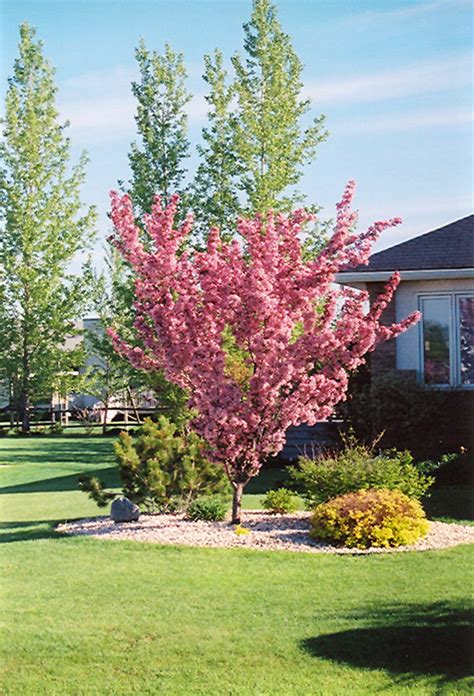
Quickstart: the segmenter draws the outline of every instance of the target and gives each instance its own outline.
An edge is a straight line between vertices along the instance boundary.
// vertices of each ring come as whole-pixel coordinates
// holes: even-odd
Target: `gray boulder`
[[[119,497],[112,502],[110,515],[112,520],[117,523],[136,521],[139,519],[140,512],[139,507],[127,498],[125,497]]]

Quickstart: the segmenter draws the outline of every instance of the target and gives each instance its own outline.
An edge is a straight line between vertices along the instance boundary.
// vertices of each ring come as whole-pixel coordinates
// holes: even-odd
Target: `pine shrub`
[[[310,532],[312,537],[351,547],[363,548],[378,547],[394,547],[413,544],[428,532],[429,524],[420,503],[399,491],[383,489],[369,489],[346,494],[317,506],[311,518],[312,528]]]
[[[228,490],[229,485],[223,469],[209,462],[203,454],[205,445],[202,439],[193,432],[180,433],[176,425],[161,415],[156,423],[147,418],[134,438],[124,432],[120,434],[119,440],[115,445],[115,451],[123,484],[123,494],[137,504],[159,511],[169,511],[187,508],[190,502],[199,495],[222,494]]]
[[[201,438],[191,431],[185,433],[179,431],[177,426],[164,416],[160,416],[157,422],[145,418],[144,424],[135,432],[133,438],[128,432],[121,432],[114,446],[121,479],[123,495],[136,504],[144,507],[151,511],[170,512],[187,509],[192,500],[203,495],[227,495],[230,487],[223,469],[211,463],[204,455],[205,444]],[[81,487],[100,505],[106,494],[101,481],[96,479],[88,484],[83,476]]]

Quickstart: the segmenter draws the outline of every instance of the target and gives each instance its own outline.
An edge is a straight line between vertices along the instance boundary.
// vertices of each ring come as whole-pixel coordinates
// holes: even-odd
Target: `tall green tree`
[[[234,121],[234,148],[241,170],[238,185],[245,195],[246,212],[255,213],[263,212],[271,208],[286,212],[305,199],[295,188],[303,173],[303,167],[315,158],[318,144],[327,136],[323,126],[323,117],[314,118],[307,126],[302,126],[302,119],[310,107],[310,100],[300,98],[303,86],[301,75],[303,66],[292,46],[290,37],[283,31],[278,20],[276,7],[268,0],[254,0],[250,21],[244,25],[244,40],[245,58],[235,54],[232,58],[235,75],[234,87],[237,101],[237,117]]]
[[[132,199],[138,225],[144,213],[150,212],[154,195],[161,194],[163,205],[168,204],[171,194],[178,193],[185,197],[186,160],[189,156],[188,123],[186,107],[192,96],[186,88],[187,76],[183,54],[174,52],[169,44],[165,44],[164,54],[148,50],[142,38],[135,53],[141,78],[132,83],[132,91],[137,101],[137,112],[135,117],[140,143],[132,142],[129,154],[131,173],[128,189]],[[160,405],[176,423],[187,418],[187,398],[183,391],[167,382],[161,373],[151,377],[142,375],[142,386],[148,386],[155,391]],[[120,277],[109,277],[116,299],[123,304],[113,317],[113,323],[133,339],[133,310],[128,312],[122,300],[133,295],[132,280],[126,267],[121,269]],[[101,353],[111,366],[108,338],[104,337]],[[117,355],[117,362],[113,367],[113,372],[125,362]],[[184,204],[181,209],[184,215],[185,209]]]
[[[234,135],[236,127],[236,118],[232,108],[232,101],[235,96],[234,86],[228,84],[228,74],[224,67],[223,53],[217,49],[213,56],[205,55],[205,70],[203,77],[209,88],[206,100],[209,106],[208,117],[208,127],[202,130],[203,143],[197,146],[200,159],[192,187],[192,208],[197,213],[196,226],[203,237],[212,226],[217,225],[224,237],[231,235],[232,223],[240,211],[239,191],[237,186],[240,167],[234,145]]]
[[[163,55],[148,50],[142,39],[135,53],[140,73],[140,80],[132,83],[132,91],[138,102],[135,120],[141,143],[132,142],[129,158],[132,175],[130,182],[130,191],[137,215],[149,212],[154,194],[161,194],[164,204],[168,202],[170,195],[176,192],[181,193],[186,170],[184,163],[189,153],[189,142],[187,137],[188,121],[185,108],[191,97],[185,86],[187,75],[182,54],[174,52],[167,43]]]
[[[75,166],[70,166],[70,141],[65,135],[66,124],[60,122],[55,103],[57,89],[54,83],[54,71],[43,55],[42,43],[35,38],[36,31],[25,23],[20,26],[19,56],[15,61],[6,95],[3,140],[0,146],[2,166],[0,177],[0,198],[2,223],[0,231],[0,292],[3,302],[0,326],[0,378],[9,382],[20,412],[22,429],[27,432],[30,427],[30,408],[34,400],[51,396],[52,392],[61,390],[65,382],[70,386],[71,373],[77,365],[78,351],[65,349],[66,338],[76,332],[75,321],[82,311],[86,295],[87,282],[82,275],[73,275],[69,270],[72,259],[92,240],[95,218],[94,208],[84,209],[80,199],[80,187],[84,179],[87,159],[84,153]]]
[[[318,144],[328,136],[324,128],[324,117],[309,118],[310,100],[302,98],[302,64],[292,46],[291,39],[281,28],[275,6],[270,0],[254,0],[250,21],[244,25],[244,56],[235,53],[231,60],[235,74],[231,80],[225,68],[222,53],[216,50],[213,59],[205,55],[205,72],[203,77],[210,88],[206,98],[209,104],[208,127],[203,129],[203,144],[197,146],[200,161],[192,187],[193,193],[192,203],[199,228],[205,230],[211,224],[217,224],[226,236],[234,228],[233,223],[238,215],[260,213],[270,209],[286,212],[305,202],[305,198],[296,188],[306,165],[315,160]],[[310,235],[315,250],[320,248],[320,232],[315,228]]]

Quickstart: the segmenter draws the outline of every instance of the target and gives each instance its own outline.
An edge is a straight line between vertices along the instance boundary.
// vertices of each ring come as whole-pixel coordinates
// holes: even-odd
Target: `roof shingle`
[[[447,269],[474,268],[474,215],[470,215],[435,230],[424,234],[377,253],[371,256],[368,265],[352,269],[348,272],[360,272]]]

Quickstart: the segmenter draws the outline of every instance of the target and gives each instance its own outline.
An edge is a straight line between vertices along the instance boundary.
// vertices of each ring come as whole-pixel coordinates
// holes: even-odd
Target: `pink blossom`
[[[400,278],[395,274],[367,313],[365,309],[368,294],[348,288],[334,289],[335,273],[346,267],[367,263],[372,245],[383,231],[400,223],[400,218],[375,223],[361,234],[354,231],[356,216],[350,209],[356,184],[350,181],[338,206],[333,236],[320,255],[309,261],[303,259],[300,236],[303,225],[313,217],[299,209],[288,216],[272,214],[239,220],[236,226],[245,244],[223,242],[217,228],[210,230],[206,250],[187,254],[180,251],[192,224],[190,216],[178,230],[173,225],[178,199],[175,195],[164,210],[157,196],[151,213],[143,219],[148,238],[145,245],[134,222],[131,198],[112,193],[112,219],[115,229],[114,242],[135,273],[135,327],[143,348],[128,346],[113,329],[109,329],[115,348],[140,370],[164,369],[167,379],[186,389],[197,415],[192,425],[207,441],[209,458],[224,466],[236,490],[258,472],[264,458],[283,449],[287,427],[305,422],[311,424],[328,417],[337,403],[346,396],[348,373],[363,363],[365,355],[381,341],[395,337],[419,320],[418,312],[391,326],[380,325],[381,314],[392,298]],[[230,351],[225,346],[230,336],[234,345]]]

